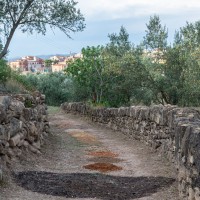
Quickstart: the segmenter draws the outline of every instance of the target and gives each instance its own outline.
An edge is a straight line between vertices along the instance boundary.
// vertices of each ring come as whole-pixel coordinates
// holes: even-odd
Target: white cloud
[[[144,24],[148,23],[149,15],[158,14],[161,18],[162,23],[166,25],[169,31],[170,40],[172,40],[174,33],[174,31],[185,25],[186,21],[192,22],[195,21],[200,20],[200,16],[199,12],[200,8],[200,0],[75,0],[79,2],[77,6],[80,8],[86,19],[86,29],[82,32],[81,32],[71,36],[75,39],[70,41],[64,34],[62,34],[57,30],[55,35],[48,31],[45,37],[35,34],[31,36],[17,31],[11,43],[9,57],[29,55],[60,53],[79,52],[82,47],[89,45],[89,46],[101,44],[106,44],[108,41],[107,35],[114,32],[118,33],[121,25],[125,26],[131,38],[131,41],[138,44],[142,39],[145,33],[146,25]]]
[[[185,13],[187,14],[192,12],[194,10],[200,9],[200,1],[198,0],[189,0],[191,1],[185,0],[130,0],[78,0],[79,4],[78,4],[82,12],[86,17],[87,19],[91,20],[99,18],[100,19],[116,19],[123,18],[138,17],[150,15],[155,14],[166,14],[171,15],[169,14]]]

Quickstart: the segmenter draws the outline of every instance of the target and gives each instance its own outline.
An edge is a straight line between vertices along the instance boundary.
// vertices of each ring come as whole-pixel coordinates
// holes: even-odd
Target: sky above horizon
[[[20,57],[28,55],[66,54],[76,52],[76,53],[80,52],[83,47],[89,46],[104,45],[109,42],[108,38],[108,34],[119,32],[121,26],[123,25],[129,33],[131,42],[137,44],[142,41],[146,28],[146,23],[148,23],[150,16],[155,14],[160,16],[161,22],[168,28],[169,34],[169,41],[172,41],[175,31],[186,24],[186,21],[193,22],[200,20],[200,16],[199,12],[200,8],[200,0],[161,0],[122,0],[76,0],[79,2],[77,6],[81,11],[85,18],[86,27],[84,31],[76,33],[71,35],[73,39],[69,39],[65,34],[58,30],[52,32],[51,30],[47,32],[46,36],[39,35],[35,33],[32,35],[28,35],[19,31],[16,32],[9,48],[9,53],[8,58]]]

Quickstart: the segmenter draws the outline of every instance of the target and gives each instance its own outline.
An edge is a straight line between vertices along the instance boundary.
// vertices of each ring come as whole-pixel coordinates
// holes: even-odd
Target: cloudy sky
[[[78,0],[78,6],[85,17],[86,21],[86,29],[82,32],[71,35],[73,39],[72,40],[59,31],[52,32],[50,31],[44,36],[35,34],[31,35],[24,34],[19,31],[17,31],[11,43],[8,58],[29,55],[58,54],[58,53],[67,54],[71,52],[80,52],[82,47],[96,45],[102,45],[108,43],[108,34],[113,33],[118,33],[121,26],[123,25],[127,30],[130,36],[131,41],[136,44],[140,42],[145,34],[146,24],[149,20],[150,16],[155,14],[159,15],[163,24],[168,28],[169,34],[169,40],[171,42],[175,31],[186,24],[186,21],[193,22],[200,20],[200,0],[120,0]]]

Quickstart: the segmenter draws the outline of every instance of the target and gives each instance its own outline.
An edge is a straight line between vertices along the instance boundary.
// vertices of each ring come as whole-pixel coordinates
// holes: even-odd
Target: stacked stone
[[[41,146],[44,142],[44,139],[48,134],[50,130],[47,115],[47,108],[45,104],[45,96],[39,93],[40,92],[36,92],[32,95],[20,95],[4,96],[0,96],[0,179],[2,179],[2,168],[9,165],[13,159],[22,155],[24,151],[30,151],[40,155],[40,150]]]
[[[115,108],[103,108],[93,109],[82,103],[63,103],[62,108],[67,112],[78,113],[90,117],[93,121],[107,126],[114,130],[120,131],[129,136],[142,141],[151,146],[158,151],[164,153],[169,160],[174,163],[178,171],[179,190],[181,198],[189,200],[200,200],[200,114],[198,110],[190,108],[180,108],[176,106],[166,105],[167,106],[157,105],[149,107],[143,106],[138,106]]]

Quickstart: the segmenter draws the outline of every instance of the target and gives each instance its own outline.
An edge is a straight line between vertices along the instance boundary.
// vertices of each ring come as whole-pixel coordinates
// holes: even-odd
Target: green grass
[[[51,114],[55,114],[59,112],[60,111],[60,107],[50,106],[48,106],[48,113]]]

